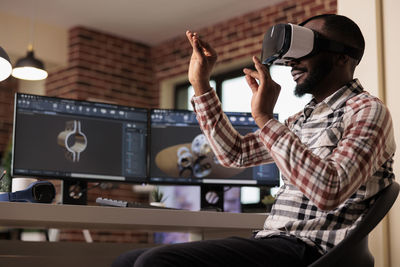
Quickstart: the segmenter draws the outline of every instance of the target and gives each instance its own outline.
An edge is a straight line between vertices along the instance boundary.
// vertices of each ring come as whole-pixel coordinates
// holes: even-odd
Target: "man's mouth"
[[[301,77],[305,74],[305,71],[301,70],[292,70],[291,73],[293,77],[293,79],[295,82]]]

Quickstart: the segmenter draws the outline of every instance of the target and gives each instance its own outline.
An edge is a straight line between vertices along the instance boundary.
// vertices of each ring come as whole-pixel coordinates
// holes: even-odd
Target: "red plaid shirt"
[[[262,129],[242,137],[231,125],[222,111],[220,101],[213,90],[192,100],[199,124],[222,165],[233,167],[246,167],[274,161],[280,169],[284,183],[278,193],[271,212],[265,221],[264,228],[255,237],[260,238],[277,235],[293,235],[312,245],[317,246],[321,252],[325,252],[340,242],[349,230],[354,227],[368,209],[377,193],[391,183],[394,176],[392,168],[395,145],[391,116],[385,105],[377,98],[364,91],[358,80],[354,80],[318,104],[314,99],[302,111],[287,119],[285,125],[274,119],[269,120]]]

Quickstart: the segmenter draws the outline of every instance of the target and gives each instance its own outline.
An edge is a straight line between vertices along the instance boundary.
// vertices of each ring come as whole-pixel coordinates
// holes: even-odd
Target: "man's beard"
[[[294,92],[294,93],[297,97],[301,97],[306,94],[315,94],[318,83],[330,73],[333,67],[333,63],[331,59],[324,58],[326,59],[324,60],[320,59],[314,67],[312,71],[310,71],[308,77],[301,83],[296,85]]]

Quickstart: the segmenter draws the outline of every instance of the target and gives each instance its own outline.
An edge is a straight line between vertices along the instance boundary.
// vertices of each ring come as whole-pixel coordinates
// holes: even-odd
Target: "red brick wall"
[[[11,139],[12,132],[13,126],[13,115],[14,95],[17,90],[17,79],[13,78],[14,77],[10,77],[0,83],[0,157],[2,157]]]
[[[77,27],[70,30],[69,35],[69,61],[67,67],[56,72],[50,74],[46,82],[46,89],[47,95],[54,96],[85,100],[92,100],[108,102],[139,107],[154,107],[158,105],[158,96],[153,76],[153,71],[149,46],[101,32],[81,27]]]
[[[225,64],[243,58],[248,58],[254,55],[260,56],[263,36],[267,29],[274,24],[287,22],[298,23],[312,16],[325,13],[336,13],[337,9],[337,5],[336,0],[288,0],[274,6],[269,7],[221,22],[202,29],[190,29],[198,32],[207,41],[214,47],[218,54],[218,60],[217,64]],[[187,40],[184,31],[180,36],[174,39],[162,43],[152,48],[152,54],[154,65],[155,74],[158,82],[168,78],[187,73],[188,64],[191,52],[191,49]]]

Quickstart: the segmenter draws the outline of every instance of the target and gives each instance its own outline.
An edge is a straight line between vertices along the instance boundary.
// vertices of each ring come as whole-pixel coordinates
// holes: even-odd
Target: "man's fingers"
[[[186,31],[186,35],[189,40],[190,44],[191,44],[193,49],[193,53],[196,57],[205,59],[204,58],[207,56],[203,50],[204,50],[203,45],[202,47],[202,42],[199,38],[197,34],[198,33],[193,33],[189,31]]]
[[[268,71],[264,65],[262,64],[261,63],[259,59],[255,56],[253,56],[253,61],[255,65],[255,67],[258,72],[260,76],[260,78],[262,78],[266,76],[266,72],[268,72]]]
[[[186,32],[186,35],[190,43],[192,43],[191,38],[192,38],[192,34],[188,29]]]
[[[196,50],[196,45],[197,47],[199,46],[197,43],[197,46],[195,41],[196,39],[196,33],[193,33],[188,30],[186,32],[186,35],[190,43],[194,50],[195,48]]]
[[[186,35],[189,41],[193,48],[196,52],[200,53],[201,58],[202,57],[206,56],[207,57],[217,57],[217,52],[206,42],[202,40],[196,32],[192,33],[190,30],[186,31]]]
[[[217,54],[215,50],[206,42],[202,40],[199,37],[198,39],[200,44],[204,49],[207,56],[215,57]]]
[[[194,35],[191,31],[187,30],[186,33],[186,35],[192,47],[194,46],[193,39]]]
[[[243,72],[247,75],[251,76],[252,78],[260,80],[259,79],[260,77],[258,72],[257,71],[246,68],[242,70],[244,71]]]
[[[190,35],[191,39],[191,44],[193,48],[193,53],[199,58],[205,58],[205,53],[204,55],[203,49],[201,45],[197,35],[196,34],[192,34]]]
[[[256,80],[252,77],[248,75],[245,75],[246,82],[247,82],[253,93],[256,93],[258,88],[258,84]]]

